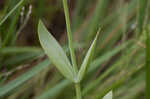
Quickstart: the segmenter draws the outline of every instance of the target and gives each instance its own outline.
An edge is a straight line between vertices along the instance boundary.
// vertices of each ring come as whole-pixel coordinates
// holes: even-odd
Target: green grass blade
[[[0,67],[3,66],[10,67],[12,68],[13,66],[22,64],[28,61],[32,61],[38,57],[41,57],[39,56],[44,55],[44,53],[41,48],[35,47],[3,47],[5,48],[0,48],[0,55],[4,56],[9,55],[9,58],[7,58],[4,60],[3,61],[1,66]]]
[[[29,52],[36,53],[42,52],[42,49],[37,47],[3,47],[5,48],[0,48],[0,54],[13,54],[22,53],[26,53],[28,52],[31,53]]]
[[[111,91],[105,95],[103,99],[112,99],[113,95],[112,91]]]
[[[77,82],[80,82],[83,78],[87,69],[88,69],[88,67],[90,64],[92,56],[93,56],[96,45],[96,44],[98,37],[100,31],[99,30],[94,40],[87,53],[82,64],[78,73],[77,80]]]
[[[39,39],[42,46],[45,52],[48,56],[52,62],[56,67],[63,75],[64,76],[69,79],[69,80],[74,81],[75,75],[74,71],[65,53],[59,44],[55,39],[47,30],[42,22],[43,21],[39,21],[38,30]]]
[[[44,55],[43,51],[42,53],[38,52],[40,53],[36,53],[32,52],[34,53],[25,53],[17,55],[12,56],[9,58],[3,61],[3,65],[8,67],[9,68],[13,68],[11,67],[16,66],[29,62],[31,62],[36,59],[40,57],[40,56],[44,56]]]
[[[72,24],[73,22],[72,27],[73,32],[77,30],[83,22],[85,17],[85,15],[87,12],[86,11],[88,7],[91,3],[92,2],[94,1],[92,0],[77,0],[76,2],[76,6],[73,18],[72,22],[73,20]]]
[[[60,92],[61,91],[69,84],[70,84],[72,83],[67,80],[64,80],[60,83],[56,85],[58,86],[55,86],[41,95],[42,96],[39,96],[35,99],[47,99],[51,98],[54,99]]]
[[[0,27],[7,19],[18,7],[22,5],[25,0],[21,0],[9,13],[0,21]]]
[[[146,9],[148,4],[148,0],[138,0],[138,4],[137,7],[138,5],[137,10],[137,15],[138,13],[137,20],[137,37],[142,33],[144,25],[144,23],[146,16]]]
[[[146,95],[147,99],[150,99],[150,26],[149,24],[148,30],[146,32]]]
[[[145,64],[141,64],[135,67],[135,68],[131,70],[126,72],[126,76],[125,73],[123,76],[122,74],[122,78],[121,76],[118,80],[115,80],[117,81],[113,83],[102,91],[101,92],[99,95],[98,93],[95,99],[99,99],[106,95],[108,92],[118,87],[122,84],[132,75],[136,73],[143,68]]]
[[[97,3],[98,1],[97,6],[95,10],[94,14],[91,20],[90,21],[89,25],[88,34],[86,39],[88,40],[86,41],[91,41],[99,28],[99,27],[103,27],[102,26],[101,24],[103,23],[101,23],[103,19],[104,19],[108,8],[108,3],[109,5],[110,0],[98,0]]]
[[[11,43],[14,41],[12,41],[15,36],[13,36],[15,32],[17,29],[17,23],[19,20],[20,12],[20,8],[23,6],[20,6],[15,12],[15,14],[12,14],[10,20],[11,18],[11,21],[9,27],[7,27],[8,29],[8,31],[5,37],[4,38],[6,39],[3,40],[2,47],[5,47],[13,44]]]
[[[24,83],[24,82],[28,80],[38,73],[42,70],[50,65],[50,62],[47,60],[46,60],[42,62],[36,66],[32,68],[32,69],[25,73],[20,76],[14,80],[10,82],[6,85],[4,86],[0,86],[0,96],[2,96],[13,90],[15,88],[19,86]]]

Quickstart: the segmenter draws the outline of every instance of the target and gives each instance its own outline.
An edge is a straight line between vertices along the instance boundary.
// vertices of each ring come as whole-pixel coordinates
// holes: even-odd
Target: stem
[[[76,94],[76,99],[82,99],[81,91],[80,84],[81,83],[77,83],[75,84]]]
[[[77,69],[78,71],[77,66],[76,59],[73,46],[72,39],[72,35],[70,22],[69,13],[67,2],[67,0],[63,0],[63,3],[65,15],[67,29],[67,33],[69,42],[69,46],[71,57],[73,67],[76,73],[77,73]]]
[[[67,29],[67,33],[69,42],[69,46],[71,57],[73,67],[75,71],[76,74],[78,71],[76,60],[76,59],[73,46],[72,39],[72,35],[70,21],[69,15],[69,11],[67,3],[67,0],[63,0],[63,3],[65,15]],[[77,99],[82,99],[81,94],[81,92],[80,83],[75,83],[76,95]]]

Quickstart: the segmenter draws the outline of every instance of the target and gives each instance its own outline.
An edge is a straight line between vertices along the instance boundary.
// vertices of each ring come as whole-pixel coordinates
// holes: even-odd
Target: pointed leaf
[[[99,30],[94,40],[87,53],[82,64],[78,74],[76,82],[80,82],[83,78],[85,73],[88,68],[88,67],[90,64],[91,59],[94,53],[95,48],[97,40],[99,34]]]
[[[51,61],[62,74],[67,78],[72,81],[74,81],[74,76],[75,78],[74,74],[75,74],[71,65],[65,53],[59,44],[55,39],[48,31],[42,22],[43,21],[39,21],[38,30],[39,39],[42,46],[46,54],[47,54]]]
[[[113,95],[112,91],[110,91],[110,92],[106,94],[103,98],[104,99],[112,99]]]

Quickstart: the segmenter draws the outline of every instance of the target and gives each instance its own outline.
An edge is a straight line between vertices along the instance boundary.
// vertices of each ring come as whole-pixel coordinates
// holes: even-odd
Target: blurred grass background
[[[71,24],[73,32],[74,42],[79,67],[86,53],[86,52],[95,36],[98,29],[102,28],[98,42],[94,57],[89,70],[81,86],[84,99],[100,99],[111,90],[113,90],[114,99],[146,99],[146,89],[149,90],[146,86],[146,78],[150,77],[150,74],[145,72],[150,72],[148,66],[145,65],[146,61],[146,38],[149,36],[145,34],[150,33],[150,0],[68,0],[69,4],[71,19]],[[64,48],[67,54],[68,52],[66,30],[64,13],[63,11],[62,0],[22,0],[23,2],[18,7],[0,26],[0,99],[75,99],[75,89],[71,86],[72,83],[64,79],[50,62],[47,58],[40,46],[37,34],[37,24],[39,19],[42,19],[48,29],[60,43]],[[6,16],[21,0],[0,0],[0,24]]]

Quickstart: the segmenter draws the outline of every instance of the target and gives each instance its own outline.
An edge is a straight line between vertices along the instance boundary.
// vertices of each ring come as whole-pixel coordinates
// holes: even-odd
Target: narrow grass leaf
[[[146,95],[147,99],[149,99],[150,97],[150,26],[149,24],[148,29],[146,29],[146,34],[145,32],[146,36],[145,34],[146,38]]]
[[[100,99],[106,94],[110,91],[114,89],[115,88],[117,88],[122,84],[130,77],[134,74],[136,73],[143,68],[145,64],[141,64],[139,65],[138,65],[133,69],[130,71],[126,72],[126,75],[122,75],[119,79],[116,80],[116,82],[114,82],[109,86],[99,92],[101,94],[97,94],[97,95],[95,99]]]
[[[9,58],[3,61],[3,65],[9,67],[7,68],[11,67],[12,68],[14,66],[20,65],[28,62],[31,62],[36,59],[42,56],[44,56],[44,53],[39,53],[41,52],[37,53],[33,53],[35,52],[31,53],[25,53],[17,55],[12,56]]]
[[[16,9],[22,5],[25,0],[21,0],[9,13],[0,21],[0,27],[7,19]]]
[[[45,52],[48,56],[52,62],[56,67],[63,75],[64,76],[69,79],[69,80],[74,81],[75,75],[75,74],[71,65],[65,53],[59,44],[55,39],[48,31],[42,22],[43,21],[39,21],[38,30],[39,39],[42,46]]]
[[[96,33],[99,27],[102,27],[102,23],[101,23],[103,19],[104,21],[105,17],[105,16],[107,12],[109,3],[111,0],[97,0],[96,8],[94,14],[89,22],[89,26],[88,33],[86,40],[89,41],[93,40],[92,39]]]
[[[111,91],[105,95],[103,99],[112,99],[113,95],[113,92]]]
[[[99,33],[99,30],[94,40],[87,53],[82,64],[77,77],[77,82],[80,82],[83,78],[85,73],[88,68],[89,64],[90,66],[91,59],[94,53],[95,48],[98,37]]]
[[[17,78],[14,80],[10,82],[6,85],[2,86],[0,86],[0,97],[6,94],[14,89],[22,84],[26,81],[28,80],[38,73],[42,70],[50,65],[50,62],[47,60],[46,60],[42,62],[36,66],[32,68],[32,69],[25,73],[21,75]]]
[[[137,15],[138,13],[137,18],[137,37],[140,35],[143,30],[145,18],[146,18],[146,9],[148,5],[148,0],[138,0],[138,4],[137,7],[138,5],[137,10]]]
[[[60,92],[63,91],[64,88],[70,84],[72,83],[67,80],[63,80],[63,81],[60,82],[62,83],[58,83],[57,86],[55,86],[49,90],[48,90],[39,96],[38,95],[36,99],[51,99],[49,98],[54,99],[55,99]]]
[[[42,52],[42,49],[37,47],[3,47],[5,48],[0,48],[0,54],[11,54],[24,53],[31,53],[29,52],[34,53],[38,53]]]

